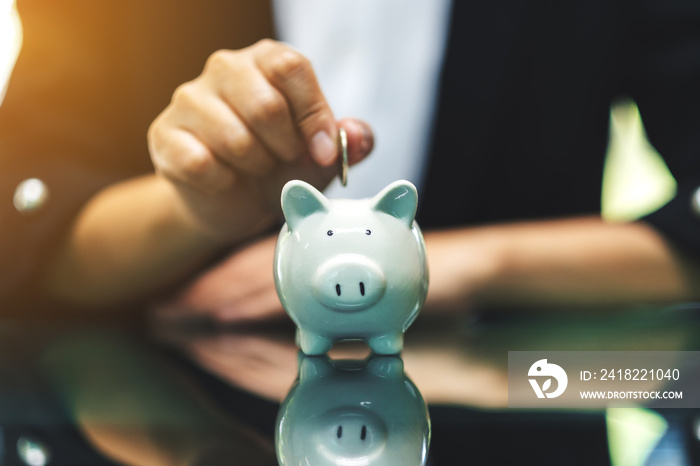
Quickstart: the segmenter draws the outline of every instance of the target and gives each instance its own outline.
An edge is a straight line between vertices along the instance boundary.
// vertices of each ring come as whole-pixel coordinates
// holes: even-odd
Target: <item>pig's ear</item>
[[[393,216],[401,220],[410,228],[414,219],[417,207],[417,192],[415,186],[411,183],[405,180],[401,180],[392,183],[385,188],[371,200],[373,210],[383,212]]]
[[[323,194],[308,183],[298,180],[291,180],[283,187],[281,197],[281,204],[285,219],[290,230],[294,230],[300,221],[311,214],[318,212],[328,212],[330,209],[330,204]]]

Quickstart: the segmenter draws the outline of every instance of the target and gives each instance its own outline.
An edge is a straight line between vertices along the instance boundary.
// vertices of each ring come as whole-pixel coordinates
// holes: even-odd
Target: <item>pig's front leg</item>
[[[374,353],[382,355],[391,355],[400,353],[403,348],[403,333],[397,333],[395,334],[387,334],[376,337],[373,337],[368,340],[368,344]]]
[[[333,341],[328,338],[312,332],[298,328],[296,336],[296,342],[304,354],[309,355],[321,355],[327,353],[333,345]]]

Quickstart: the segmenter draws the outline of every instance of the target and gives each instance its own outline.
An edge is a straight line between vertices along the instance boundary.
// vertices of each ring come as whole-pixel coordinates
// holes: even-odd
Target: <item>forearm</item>
[[[171,184],[155,175],[151,175],[110,186],[96,195],[82,210],[49,265],[45,283],[48,293],[61,300],[79,305],[92,307],[123,302],[148,295],[186,277],[223,248],[224,244],[199,229],[182,207]]]
[[[456,310],[475,304],[490,305],[513,305],[533,307],[594,307],[640,303],[665,303],[691,300],[700,297],[697,266],[677,252],[652,228],[642,223],[607,223],[597,217],[511,224],[426,234],[431,275],[431,290],[428,297],[428,306]]]

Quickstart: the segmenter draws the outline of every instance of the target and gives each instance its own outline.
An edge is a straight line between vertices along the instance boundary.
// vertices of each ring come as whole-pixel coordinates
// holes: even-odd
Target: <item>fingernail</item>
[[[363,124],[358,125],[362,128],[362,141],[359,148],[361,155],[366,156],[370,152],[374,144],[374,140],[373,133]]]
[[[337,155],[337,150],[335,144],[328,134],[323,131],[320,131],[313,136],[311,140],[310,147],[311,155],[316,161],[322,165],[329,165],[334,160]]]
[[[353,133],[360,134],[361,138],[359,144],[353,152],[353,156],[351,162],[355,162],[365,157],[372,149],[374,142],[373,134],[369,128],[364,122],[357,120],[347,120],[344,124],[351,127]]]

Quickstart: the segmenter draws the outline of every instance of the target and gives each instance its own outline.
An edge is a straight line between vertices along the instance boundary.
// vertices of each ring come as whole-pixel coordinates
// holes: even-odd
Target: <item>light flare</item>
[[[0,104],[1,104],[6,92],[11,73],[13,69],[22,44],[22,28],[20,18],[14,0],[0,0]]]

